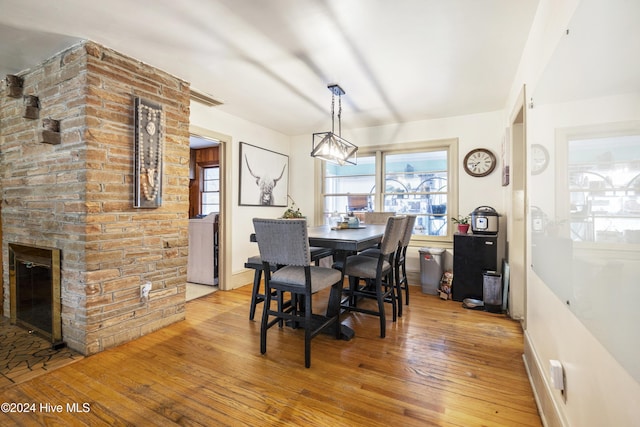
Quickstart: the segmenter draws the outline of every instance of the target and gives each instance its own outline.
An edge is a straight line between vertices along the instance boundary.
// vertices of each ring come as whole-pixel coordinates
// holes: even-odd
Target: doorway
[[[189,192],[190,196],[189,221],[197,221],[197,218],[214,219],[211,226],[213,235],[211,239],[215,264],[210,266],[213,274],[216,276],[215,285],[222,290],[227,288],[225,278],[229,277],[228,270],[229,266],[227,236],[230,203],[228,199],[229,195],[227,189],[230,169],[227,158],[231,139],[229,136],[221,134],[202,128],[191,126],[190,131],[190,175]]]
[[[512,181],[510,197],[511,201],[511,215],[508,245],[508,258],[510,271],[509,302],[510,317],[521,320],[525,327],[526,311],[526,263],[527,251],[526,228],[527,222],[526,218],[527,198],[526,194],[527,172],[526,118],[525,98],[525,87],[523,87],[510,117],[510,134],[512,154],[512,166],[510,170]]]

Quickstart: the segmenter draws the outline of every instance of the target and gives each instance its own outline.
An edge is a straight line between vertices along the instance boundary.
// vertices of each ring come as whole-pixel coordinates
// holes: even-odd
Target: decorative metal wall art
[[[135,150],[134,173],[134,208],[156,208],[161,206],[161,196],[163,161],[163,145],[164,139],[162,106],[150,102],[139,98],[135,98]]]

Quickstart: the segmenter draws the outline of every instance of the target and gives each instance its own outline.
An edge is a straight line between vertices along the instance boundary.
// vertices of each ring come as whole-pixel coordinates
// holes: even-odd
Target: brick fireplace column
[[[2,197],[3,310],[6,317],[9,309],[8,243],[56,248],[61,251],[61,308],[63,342],[86,356],[131,340],[184,318],[188,239],[189,127],[189,86],[187,82],[93,42],[82,42],[23,73],[23,94],[38,96],[40,116],[34,120],[23,117],[23,99],[5,96],[4,87],[0,101],[0,186]],[[137,209],[133,207],[134,136],[134,100],[138,96],[163,107],[164,132],[162,206],[154,209]],[[42,120],[46,118],[56,119],[60,125],[60,145],[41,142]],[[140,286],[151,281],[152,289],[148,300],[140,299]]]

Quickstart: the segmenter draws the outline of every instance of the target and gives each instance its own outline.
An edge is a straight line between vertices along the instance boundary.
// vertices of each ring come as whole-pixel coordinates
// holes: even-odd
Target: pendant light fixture
[[[345,94],[344,90],[337,84],[330,84],[328,87],[332,94],[331,103],[331,115],[332,127],[330,132],[322,132],[314,133],[312,139],[312,149],[311,156],[342,165],[346,163],[357,164],[357,154],[358,147],[351,143],[341,137],[341,96]],[[334,108],[336,95],[338,98],[338,135],[334,131]]]

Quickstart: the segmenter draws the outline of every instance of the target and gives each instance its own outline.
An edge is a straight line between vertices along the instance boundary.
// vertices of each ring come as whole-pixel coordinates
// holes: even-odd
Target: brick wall
[[[51,145],[38,142],[39,121],[22,118],[22,100],[2,96],[0,103],[0,188],[2,192],[2,212],[5,316],[9,314],[8,295],[7,246],[9,242],[59,248],[62,252],[62,308],[63,340],[72,348],[85,354],[92,354],[131,340],[184,318],[189,194],[189,84],[157,69],[92,42],[84,42],[21,74],[24,79],[24,94],[37,95],[40,101],[40,118],[60,119],[61,145]],[[155,209],[133,209],[134,99],[136,95],[163,106],[165,132],[163,162],[162,207]],[[140,286],[147,281],[153,283],[149,301],[140,301]]]

